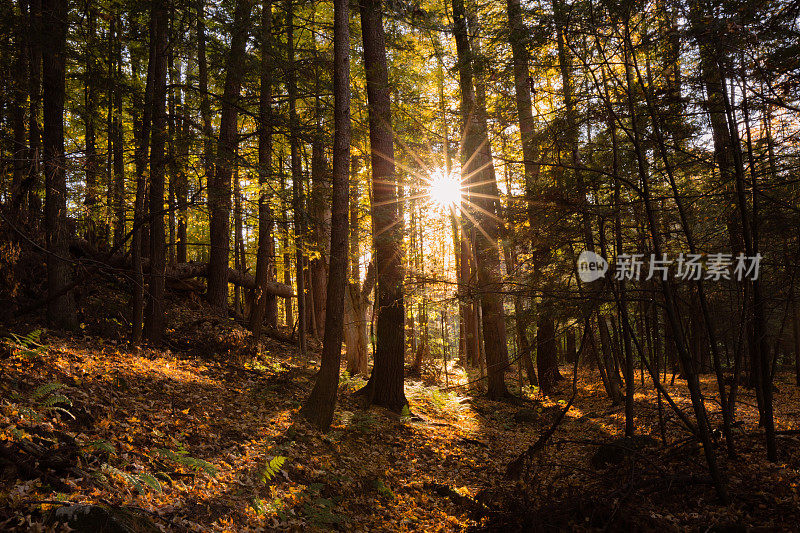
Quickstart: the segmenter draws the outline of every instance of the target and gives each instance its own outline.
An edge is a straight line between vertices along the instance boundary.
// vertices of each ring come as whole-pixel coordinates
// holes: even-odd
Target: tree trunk
[[[96,24],[97,14],[95,5],[87,8],[86,18],[87,24],[86,30],[87,34],[86,41],[84,71],[84,104],[83,115],[85,131],[85,151],[84,155],[85,185],[84,204],[86,208],[86,236],[89,243],[96,244],[97,221],[98,213],[97,205],[98,199],[98,184],[99,164],[96,143],[96,121],[97,117],[98,97],[96,84],[99,73],[96,72],[94,55],[97,51],[98,46],[96,40]]]
[[[250,319],[250,326],[255,340],[258,341],[264,320],[273,329],[277,327],[277,302],[274,296],[266,293],[266,282],[275,280],[275,247],[272,233],[273,223],[267,190],[269,178],[272,173],[272,86],[273,52],[271,32],[272,28],[272,2],[269,0],[262,5],[261,26],[261,63],[259,113],[259,143],[258,147],[259,167],[259,230],[256,272],[256,297],[254,309]]]
[[[285,0],[287,61],[286,72],[286,82],[289,104],[290,158],[292,181],[292,205],[294,229],[296,278],[296,282],[298,297],[298,346],[301,356],[306,357],[306,335],[307,331],[306,290],[304,267],[305,260],[303,246],[304,231],[303,214],[303,178],[302,165],[300,153],[299,122],[296,109],[297,91],[294,34],[293,9],[293,0]]]
[[[150,37],[151,41],[152,105],[153,122],[151,131],[149,204],[150,218],[150,269],[148,289],[149,296],[146,312],[145,334],[152,343],[160,342],[164,329],[164,313],[163,302],[165,287],[164,273],[166,268],[164,210],[165,169],[167,161],[165,155],[166,130],[167,126],[166,101],[167,64],[169,43],[167,37],[168,19],[166,2],[159,0],[152,4]]]
[[[66,165],[64,149],[64,116],[66,44],[68,7],[68,0],[42,0],[42,39],[44,44],[42,49],[43,83],[43,155],[45,174],[46,208],[45,226],[47,252],[47,278],[48,295],[53,297],[48,305],[47,320],[57,328],[72,330],[78,327],[74,300],[70,291],[56,297],[71,281],[71,267],[66,259],[68,255]]]
[[[20,211],[27,211],[27,197],[25,169],[27,152],[25,121],[25,111],[28,94],[28,60],[29,48],[28,44],[29,32],[26,8],[26,2],[19,2],[20,13],[14,22],[14,43],[16,50],[13,69],[13,87],[14,101],[11,119],[13,133],[11,154],[13,162],[13,171],[10,191],[4,188],[5,192],[10,192],[11,200],[14,216],[19,219]]]
[[[334,0],[334,138],[330,264],[326,296],[326,312],[320,371],[312,391],[303,408],[303,416],[323,430],[327,430],[333,418],[339,379],[341,348],[343,331],[343,317],[344,301],[347,284],[348,246],[348,218],[350,146],[350,125],[349,0]]]
[[[370,143],[373,191],[372,207],[374,255],[377,274],[377,344],[373,370],[365,390],[369,402],[399,412],[407,403],[403,388],[405,343],[404,338],[404,308],[402,263],[403,257],[403,214],[395,173],[387,58],[380,0],[364,0],[360,5],[360,9],[369,112]]]
[[[537,327],[537,356],[538,378],[540,388],[543,394],[550,394],[558,378],[558,368],[557,351],[555,335],[555,323],[551,313],[540,313],[538,318]]]
[[[291,268],[291,256],[289,250],[289,226],[286,201],[284,200],[286,188],[285,177],[286,176],[283,161],[282,153],[279,160],[280,175],[280,188],[282,192],[281,199],[282,226],[283,272],[284,284],[292,285]],[[292,300],[288,298],[284,301],[285,326],[293,327],[293,321]]]
[[[503,289],[498,247],[501,230],[498,193],[487,130],[485,109],[477,102],[473,85],[473,59],[466,24],[466,17],[463,0],[453,0],[454,31],[459,59],[458,63],[461,92],[461,112],[463,124],[462,169],[462,182],[469,191],[473,214],[477,231],[475,235],[477,274],[483,323],[484,343],[488,376],[488,396],[494,400],[508,395],[504,375],[508,360],[504,313],[501,293]]]
[[[37,217],[41,208],[40,199],[37,192],[40,181],[40,173],[42,130],[39,121],[39,115],[42,102],[41,94],[42,74],[42,48],[44,37],[42,26],[42,0],[30,0],[29,18],[30,22],[30,48],[29,69],[30,73],[29,86],[29,141],[30,159],[28,175],[28,181],[25,186],[28,192],[24,201],[27,205],[29,219]]]
[[[112,20],[115,65],[116,69],[113,76],[113,101],[114,113],[112,122],[114,187],[113,194],[113,201],[115,221],[114,228],[113,244],[115,248],[121,246],[126,232],[125,199],[125,170],[123,136],[123,99],[122,48],[120,34],[122,30],[120,14],[115,14]]]
[[[375,283],[374,263],[369,264],[362,288],[360,276],[359,251],[360,240],[359,221],[358,157],[352,155],[351,161],[350,196],[350,238],[349,245],[350,267],[350,280],[345,301],[345,324],[344,337],[346,348],[347,371],[351,375],[360,374],[366,376],[368,368],[368,358],[367,317],[368,297],[372,290]]]
[[[245,49],[248,38],[250,13],[252,6],[252,0],[237,0],[231,30],[231,47],[227,56],[227,69],[221,105],[220,129],[213,182],[209,183],[210,238],[211,242],[209,265],[210,265],[207,298],[212,305],[222,310],[227,309],[228,291],[228,270],[230,239],[231,182],[238,144],[238,113],[241,84],[245,69]]]

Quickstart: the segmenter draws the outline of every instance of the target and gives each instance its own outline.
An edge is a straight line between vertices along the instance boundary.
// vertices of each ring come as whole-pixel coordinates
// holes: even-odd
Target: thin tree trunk
[[[303,246],[304,233],[303,212],[303,178],[302,165],[300,153],[299,122],[296,109],[297,91],[294,34],[293,9],[293,0],[285,0],[287,61],[286,83],[289,102],[290,153],[292,181],[292,202],[294,233],[296,276],[296,282],[298,298],[298,347],[302,357],[306,356],[307,313],[306,288],[304,266],[305,261]]]
[[[40,112],[42,101],[42,48],[44,37],[42,26],[42,0],[30,0],[29,16],[30,24],[30,46],[29,69],[30,73],[29,86],[29,142],[30,158],[28,179],[25,188],[28,192],[24,201],[27,207],[29,219],[39,217],[38,211],[41,207],[40,200],[37,192],[40,181],[42,155],[41,151],[42,131],[39,121]]]
[[[123,105],[122,48],[120,35],[122,30],[121,21],[119,14],[115,14],[112,20],[112,36],[114,44],[115,68],[113,79],[113,101],[114,113],[112,122],[114,187],[113,200],[115,218],[113,243],[115,247],[121,246],[126,230],[125,201],[125,170],[123,136]]]
[[[97,16],[96,7],[89,7],[86,14],[87,24],[87,32],[84,69],[84,103],[85,151],[84,155],[85,185],[84,204],[87,208],[86,221],[86,238],[92,245],[96,245],[98,185],[99,164],[96,143],[97,91],[96,85],[98,73],[96,72],[94,55],[97,47],[96,38],[96,20]]]

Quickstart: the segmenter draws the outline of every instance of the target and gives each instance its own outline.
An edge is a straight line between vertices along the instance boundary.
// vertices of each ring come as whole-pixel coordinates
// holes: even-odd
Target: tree
[[[296,107],[297,99],[297,88],[296,73],[293,12],[293,0],[285,0],[287,61],[286,81],[289,104],[289,119],[290,157],[292,181],[292,206],[295,237],[294,241],[296,262],[296,283],[298,299],[298,346],[302,356],[306,356],[307,312],[306,287],[304,271],[304,265],[303,238],[305,229],[303,210],[303,179],[302,164],[300,154],[299,124]]]
[[[222,310],[227,310],[228,288],[228,275],[230,240],[231,181],[236,158],[236,150],[238,143],[238,113],[242,78],[245,72],[245,50],[249,33],[249,22],[252,5],[252,0],[237,0],[231,30],[231,46],[227,56],[227,69],[221,105],[221,119],[213,181],[209,182],[210,231],[211,245],[209,264],[208,299],[211,304]]]
[[[461,94],[462,140],[461,154],[462,168],[462,182],[469,192],[474,215],[469,215],[475,222],[475,258],[482,315],[483,335],[488,376],[488,397],[498,399],[508,395],[504,375],[508,362],[504,314],[502,302],[502,281],[498,248],[502,222],[499,217],[499,200],[490,144],[486,124],[486,111],[477,100],[473,83],[473,57],[467,30],[467,23],[463,0],[453,0],[454,31],[459,59],[458,66]]]
[[[273,222],[267,189],[269,185],[268,180],[272,172],[272,72],[274,63],[272,41],[272,5],[270,0],[262,4],[261,27],[261,67],[260,80],[258,156],[259,160],[259,199],[258,210],[259,224],[256,272],[256,299],[254,308],[250,318],[250,325],[254,338],[258,340],[265,317],[268,325],[274,329],[277,325],[277,302],[275,297],[266,293],[266,282],[275,279],[275,248],[272,232]]]
[[[405,343],[402,256],[403,225],[402,204],[399,200],[399,188],[395,174],[393,138],[391,127],[390,91],[385,41],[380,0],[364,0],[360,5],[361,24],[369,111],[369,132],[372,178],[372,206],[374,259],[377,272],[376,298],[377,326],[377,343],[372,373],[363,391],[369,402],[399,412],[407,403],[403,389]]]
[[[152,343],[160,342],[164,328],[164,312],[163,303],[165,287],[166,252],[164,214],[165,171],[167,162],[165,151],[167,120],[166,104],[167,90],[167,64],[169,43],[168,38],[168,14],[166,2],[159,0],[152,3],[150,36],[151,42],[150,72],[152,73],[152,96],[151,103],[152,123],[150,149],[150,175],[149,198],[150,234],[150,268],[148,290],[149,296],[146,312],[145,334]]]
[[[334,0],[334,128],[332,204],[330,259],[326,297],[325,323],[320,371],[312,391],[303,408],[303,415],[322,430],[327,430],[332,420],[338,387],[343,329],[344,298],[347,285],[348,243],[348,215],[350,160],[350,123],[349,0]]]
[[[64,329],[76,329],[78,325],[74,300],[70,291],[71,271],[68,248],[66,162],[64,148],[64,110],[65,88],[66,41],[68,25],[68,0],[43,0],[41,9],[42,17],[42,42],[43,130],[42,143],[45,178],[45,226],[47,249],[48,320],[53,326]]]

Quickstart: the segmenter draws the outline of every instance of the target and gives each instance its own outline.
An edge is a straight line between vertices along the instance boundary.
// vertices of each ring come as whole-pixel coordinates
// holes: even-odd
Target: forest
[[[796,531],[800,526],[800,293],[800,129],[800,3],[796,0],[419,0],[0,0],[0,478],[0,531],[161,532],[166,531]]]

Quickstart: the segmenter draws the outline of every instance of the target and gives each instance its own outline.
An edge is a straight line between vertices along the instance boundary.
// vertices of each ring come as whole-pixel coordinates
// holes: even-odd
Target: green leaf
[[[261,472],[261,478],[262,482],[266,482],[272,479],[281,469],[285,462],[287,458],[283,456],[275,456],[269,461],[265,465]]]

